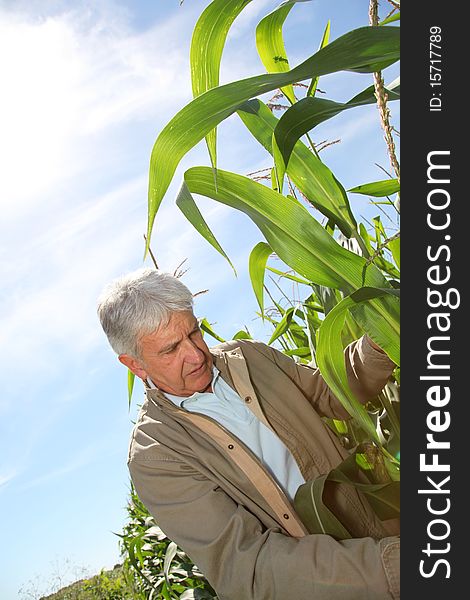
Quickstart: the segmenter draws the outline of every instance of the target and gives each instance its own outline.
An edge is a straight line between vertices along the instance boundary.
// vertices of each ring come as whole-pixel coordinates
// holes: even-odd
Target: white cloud
[[[17,471],[11,469],[8,471],[0,474],[0,488],[6,485],[17,475]]]
[[[116,448],[112,449],[109,448],[109,440],[100,438],[102,439],[89,444],[79,450],[68,462],[57,468],[44,472],[37,477],[26,482],[19,487],[20,492],[26,491],[52,481],[63,477],[96,461],[97,455],[101,458],[110,456],[117,453],[120,450]]]
[[[82,172],[87,165],[86,156],[96,142],[96,135],[124,125],[129,122],[142,120],[151,116],[160,122],[173,113],[175,106],[187,100],[189,89],[187,85],[188,69],[185,49],[178,45],[179,38],[175,31],[183,35],[188,22],[186,15],[178,15],[178,30],[172,20],[162,22],[149,30],[138,34],[128,30],[121,20],[113,19],[112,14],[101,14],[101,20],[95,20],[85,11],[74,10],[53,16],[32,18],[31,14],[5,12],[0,10],[0,70],[2,74],[2,93],[0,97],[0,160],[2,175],[0,203],[4,211],[24,214],[28,207],[40,201],[41,196],[66,177]]]

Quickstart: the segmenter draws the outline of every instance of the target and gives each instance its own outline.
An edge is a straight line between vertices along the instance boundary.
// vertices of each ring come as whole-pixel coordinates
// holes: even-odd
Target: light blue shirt
[[[246,406],[240,397],[222,378],[217,368],[213,366],[212,392],[196,393],[188,397],[182,397],[164,393],[173,403],[191,412],[198,412],[213,418],[244,443],[256,455],[292,501],[299,485],[305,483],[295,459],[279,437],[260,421]],[[151,387],[155,387],[150,381]]]

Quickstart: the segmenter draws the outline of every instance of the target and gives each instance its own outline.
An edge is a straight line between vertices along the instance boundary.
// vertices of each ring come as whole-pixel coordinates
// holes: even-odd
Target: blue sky
[[[42,593],[48,592],[61,571],[64,583],[85,572],[92,574],[119,561],[118,539],[113,533],[122,529],[129,484],[126,460],[128,439],[142,387],[137,385],[132,410],[128,411],[125,369],[117,362],[99,326],[95,311],[97,297],[108,280],[151,261],[142,262],[147,211],[146,196],[149,156],[157,134],[178,109],[190,100],[189,47],[192,29],[207,0],[135,1],[0,0],[0,71],[3,75],[0,102],[0,134],[1,271],[0,320],[2,387],[0,398],[0,505],[2,532],[0,597],[4,600],[18,599],[18,589],[32,585]],[[186,167],[208,163],[204,144],[200,144],[183,159],[157,217],[151,245],[161,268],[172,272],[186,258],[184,281],[192,291],[210,290],[196,299],[196,314],[207,318],[226,339],[245,326],[266,342],[271,332],[254,316],[257,309],[247,271],[248,252],[263,237],[245,216],[203,199],[199,206],[238,271],[237,279],[228,264],[195,233],[172,203]],[[322,153],[323,159],[346,188],[387,177],[376,163],[390,170],[376,108],[372,106],[351,111],[316,128],[315,141],[342,139]],[[368,22],[368,0],[316,0],[297,4],[286,21],[285,41],[292,67],[316,50],[328,18],[331,22],[331,39]],[[229,35],[220,73],[222,83],[264,72],[253,41],[255,25],[279,2],[255,0],[243,11]],[[219,128],[219,167],[245,174],[271,165],[268,157],[233,116]],[[330,100],[345,101],[372,82],[371,76],[346,73],[322,78],[319,86]],[[365,196],[351,196],[352,208],[358,220],[380,214]],[[397,64],[385,73],[386,82],[397,77]],[[391,104],[392,122],[398,127],[398,106]],[[380,16],[385,16],[392,8],[384,1]]]

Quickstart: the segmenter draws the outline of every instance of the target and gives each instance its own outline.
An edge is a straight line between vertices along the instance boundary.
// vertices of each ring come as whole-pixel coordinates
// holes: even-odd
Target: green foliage
[[[298,140],[294,147],[286,168],[287,175],[305,199],[314,207],[334,222],[345,235],[349,237],[357,225],[351,210],[346,192],[343,187],[330,170],[302,141]],[[265,104],[256,98],[245,103],[238,109],[237,114],[253,136],[269,153],[273,155],[273,134],[279,120]]]
[[[134,580],[129,575],[126,568],[121,565],[117,565],[111,570],[103,570],[97,575],[85,579],[81,579],[62,587],[57,591],[46,596],[41,596],[39,600],[145,600],[146,596],[144,596],[136,589]],[[27,598],[37,598],[39,597],[34,590],[28,590]],[[25,595],[26,590],[22,591]]]
[[[134,589],[133,581],[129,579],[126,575],[121,572],[109,571],[102,571],[92,578],[85,581],[82,588],[83,600],[87,599],[100,600],[123,600],[127,598],[134,600],[140,600],[141,596],[138,591]]]
[[[193,32],[190,54],[191,74],[193,96],[196,97],[219,85],[219,78],[220,64],[223,50],[228,32],[234,20],[251,0],[238,0],[230,2],[223,0],[215,0],[208,5],[199,18]],[[216,169],[217,156],[216,151],[216,129],[213,129],[206,134],[206,142],[212,165]]]
[[[346,110],[369,104],[375,104],[376,100],[374,93],[374,87],[370,86],[344,104],[325,99],[307,96],[298,101],[284,113],[274,129],[274,137],[283,165],[276,165],[277,169],[282,168],[283,173],[290,159],[294,147],[298,140],[305,134],[312,131],[318,125]],[[399,94],[394,90],[399,85],[395,82],[386,88],[389,100],[399,100]]]
[[[323,503],[322,499],[324,486],[327,481],[338,483],[344,483],[354,486],[366,495],[379,518],[385,520],[399,517],[400,486],[398,481],[393,479],[392,474],[395,470],[392,463],[387,465],[384,458],[375,445],[368,443],[363,443],[340,465],[325,475],[319,477],[300,486],[297,491],[294,502],[295,508],[310,532],[315,533],[319,532],[330,535],[338,539],[347,539],[352,537],[348,531],[330,510]],[[312,511],[312,503],[315,509]]]
[[[351,31],[338,38],[296,67],[286,72],[261,75],[215,87],[196,97],[187,105],[163,128],[153,147],[150,160],[148,210],[147,250],[149,246],[155,217],[177,167],[184,155],[220,123],[234,113],[242,103],[256,96],[299,81],[343,70],[371,72],[394,63],[399,57],[399,32],[398,27],[364,27]],[[197,55],[198,60],[210,60],[211,52],[203,56]]]

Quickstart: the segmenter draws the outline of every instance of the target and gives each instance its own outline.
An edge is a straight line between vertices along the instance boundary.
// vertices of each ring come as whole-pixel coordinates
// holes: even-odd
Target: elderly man
[[[399,598],[399,538],[388,533],[365,500],[353,487],[339,485],[327,491],[326,502],[355,537],[340,542],[325,534],[309,534],[292,505],[298,486],[329,471],[348,455],[335,435],[323,424],[322,417],[348,418],[346,413],[317,370],[300,364],[264,343],[242,340],[233,341],[208,349],[193,311],[193,296],[186,286],[172,275],[151,269],[140,269],[113,282],[100,297],[98,311],[102,326],[121,363],[143,380],[147,394],[131,436],[128,466],[138,495],[168,537],[177,543],[201,569],[222,600],[283,600],[291,598],[323,600],[387,600]],[[395,365],[366,335],[345,350],[349,382],[357,397],[365,402],[382,390]]]

